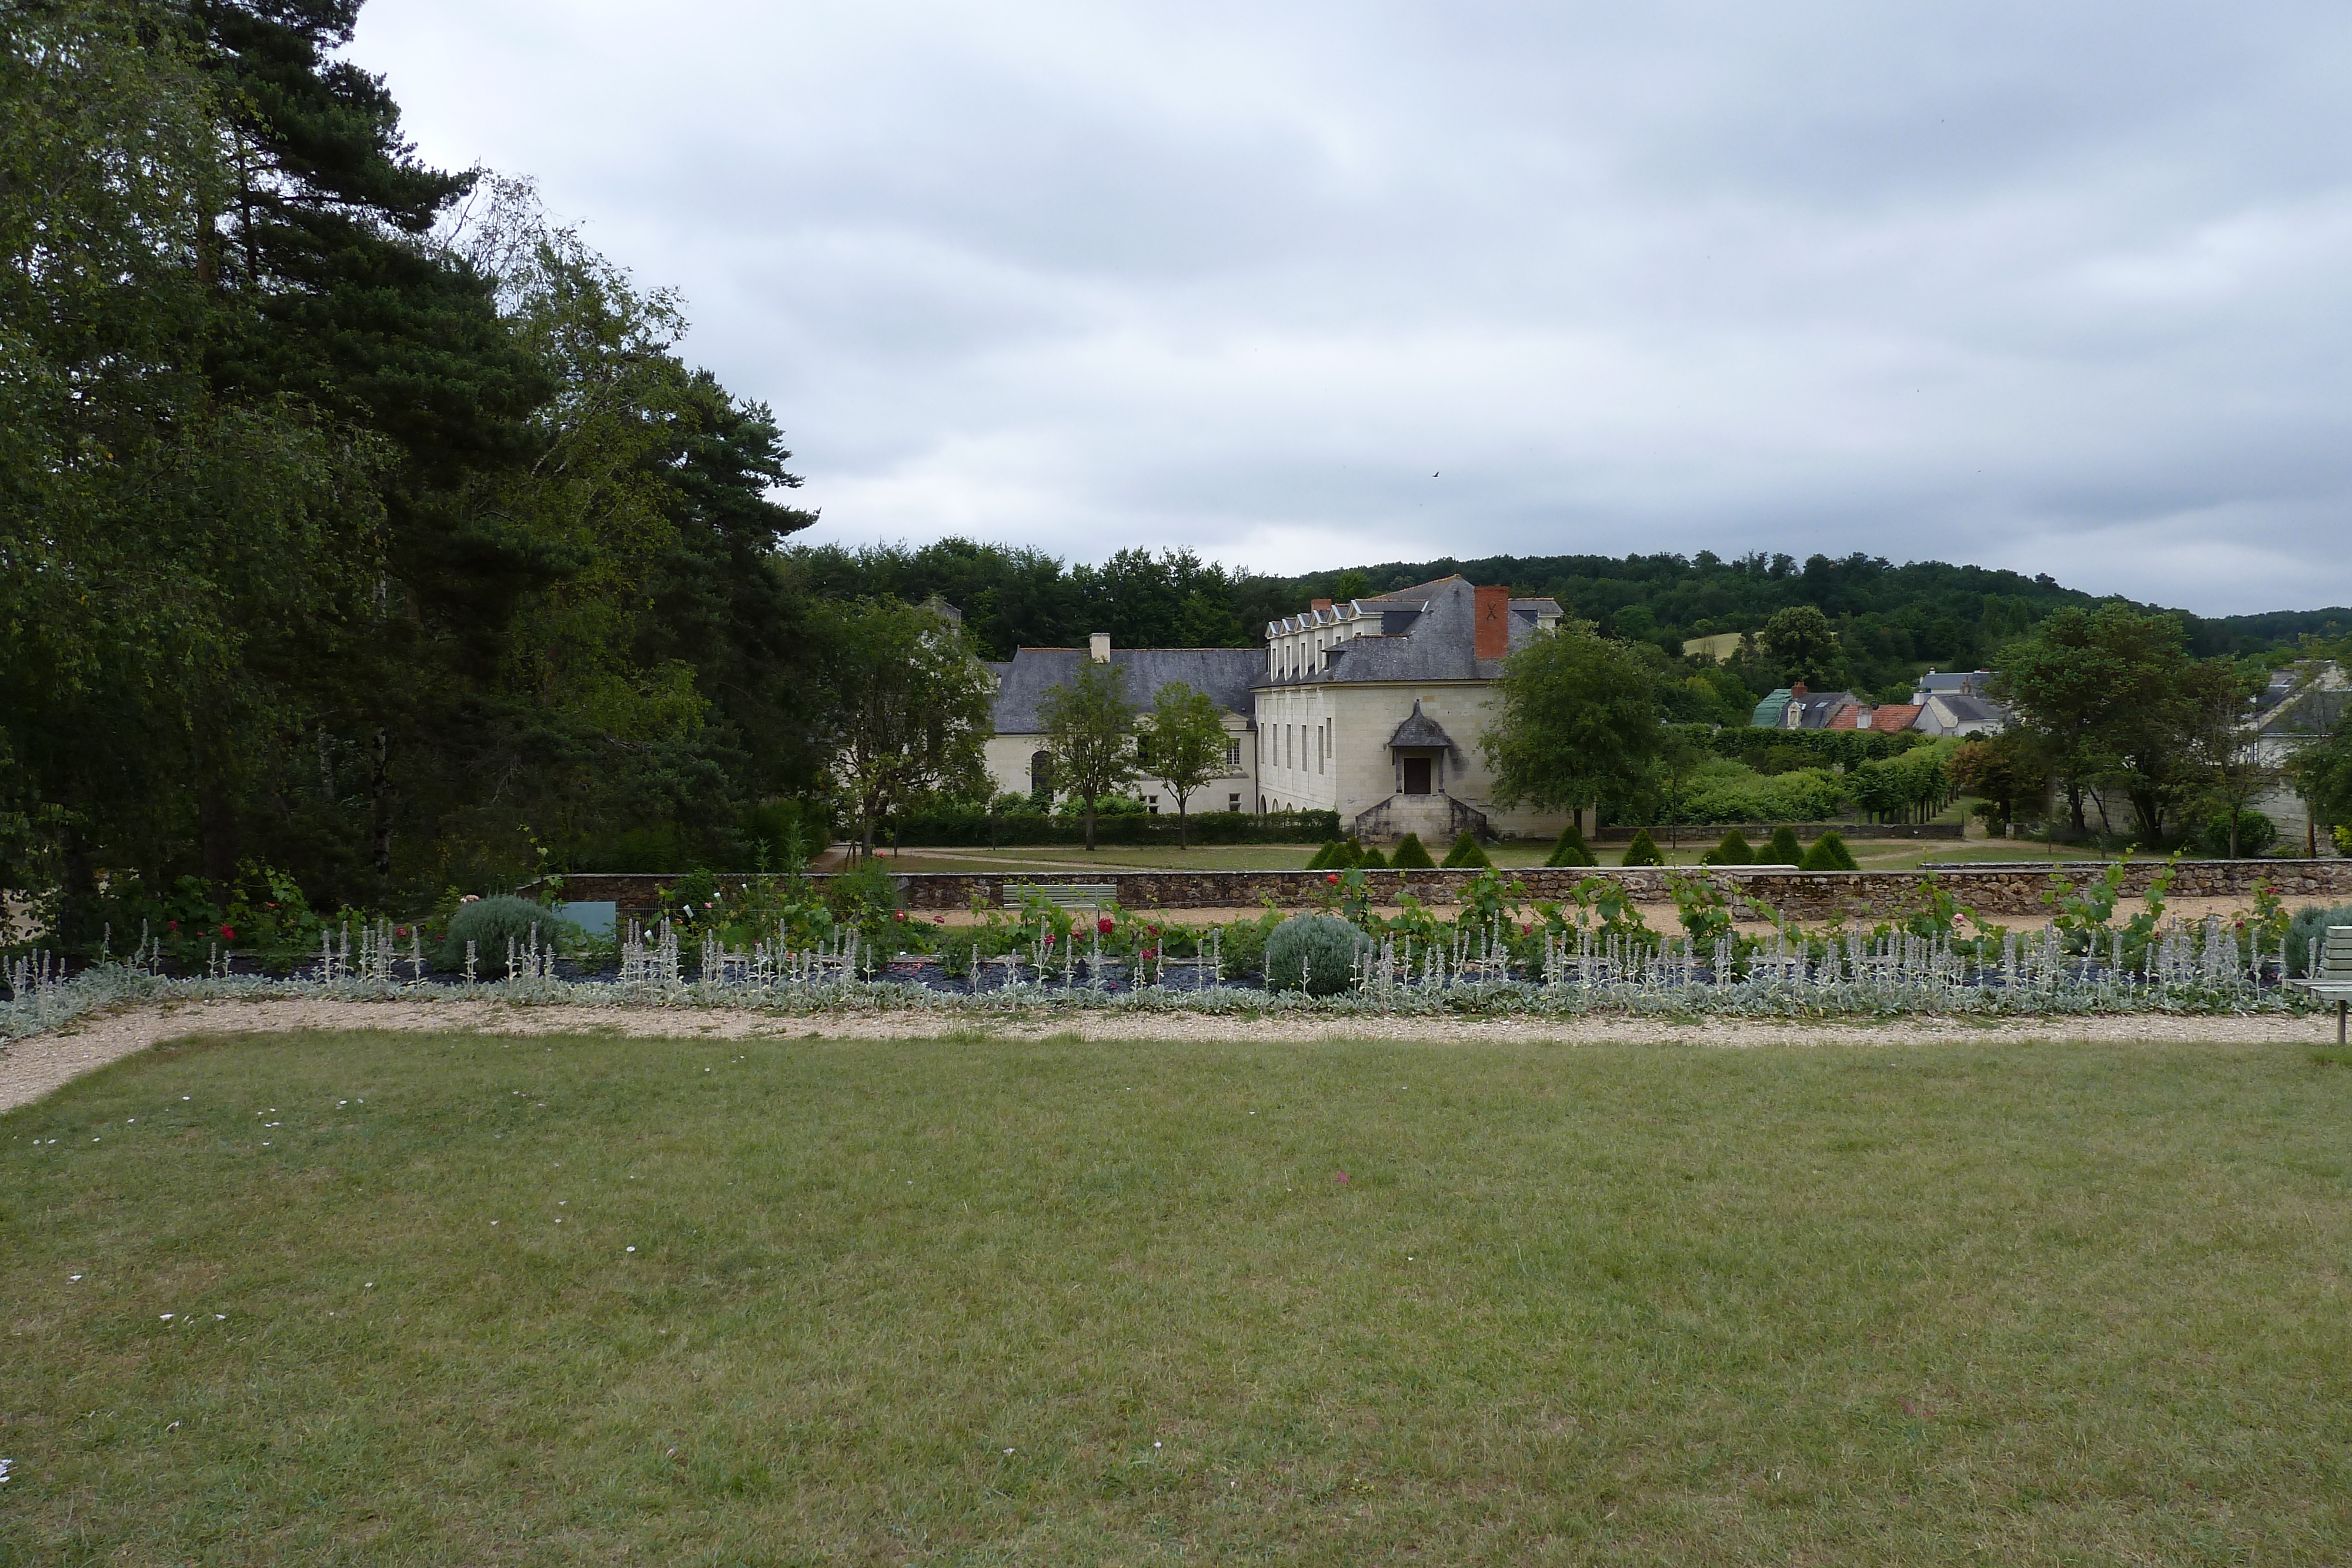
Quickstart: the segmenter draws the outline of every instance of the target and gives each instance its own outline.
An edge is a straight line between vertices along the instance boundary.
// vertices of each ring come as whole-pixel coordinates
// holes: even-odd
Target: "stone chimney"
[[[1479,586],[1475,588],[1474,628],[1474,655],[1479,660],[1499,660],[1507,656],[1509,650],[1509,590],[1507,586]]]
[[[1109,632],[1090,632],[1089,643],[1090,661],[1099,664],[1110,663],[1111,641]]]

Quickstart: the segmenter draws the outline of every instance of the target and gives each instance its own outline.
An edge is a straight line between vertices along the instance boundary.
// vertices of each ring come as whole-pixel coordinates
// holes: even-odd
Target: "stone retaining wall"
[[[897,876],[908,909],[940,911],[1003,904],[1006,887],[1025,883],[1108,883],[1118,903],[1133,909],[1247,908],[1270,898],[1282,908],[1308,905],[1328,885],[1321,872],[1104,872],[1097,873],[911,873]],[[1925,873],[1915,872],[1808,873],[1783,869],[1712,868],[1703,873],[1726,889],[1807,922],[1890,916],[1919,905]],[[2352,859],[2179,862],[2169,896],[2252,899],[2260,884],[2274,883],[2289,904],[2352,902]],[[1944,869],[1936,873],[1942,886],[1965,906],[2008,920],[2046,914],[2042,894],[2060,873],[2080,884],[2103,873],[2105,862],[2051,865],[2038,862]],[[1638,903],[1668,903],[1667,872],[1654,868],[1527,869],[1513,872],[1533,899],[1563,900],[1582,878],[1596,876],[1622,882]],[[568,900],[615,903],[625,916],[656,908],[656,890],[677,878],[648,875],[573,875],[564,882]],[[1365,873],[1375,902],[1390,903],[1407,891],[1428,904],[1454,904],[1475,871],[1386,871]],[[2126,894],[2138,895],[2163,862],[2131,862],[2122,883]],[[718,880],[731,886],[748,879],[728,875]]]

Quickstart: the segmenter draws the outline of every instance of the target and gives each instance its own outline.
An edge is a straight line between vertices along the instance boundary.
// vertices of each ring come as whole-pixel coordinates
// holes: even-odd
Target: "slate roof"
[[[1792,703],[1799,710],[1798,728],[1811,730],[1825,729],[1840,708],[1856,706],[1856,699],[1851,692],[1809,693],[1801,698],[1792,698]],[[1787,727],[1785,712],[1780,722]]]
[[[1251,684],[1263,673],[1266,656],[1261,648],[1129,649],[1113,647],[1110,664],[1124,674],[1127,696],[1139,706],[1149,706],[1161,685],[1179,681],[1204,693],[1222,708],[1247,718],[1254,715]],[[1040,734],[1044,727],[1039,710],[1049,691],[1072,680],[1090,656],[1087,649],[1024,647],[1017,649],[1013,660],[990,664],[1000,682],[992,706],[993,726],[998,734]]]
[[[1475,655],[1475,588],[1465,578],[1457,576],[1353,602],[1349,608],[1381,617],[1381,633],[1340,640],[1328,666],[1295,676],[1266,674],[1261,654],[1255,684],[1265,687],[1353,683],[1491,679],[1499,675],[1502,660],[1478,660]],[[1540,617],[1559,615],[1556,601],[1541,598],[1510,601],[1507,651],[1516,651],[1537,632]],[[1307,616],[1269,623],[1271,633],[1311,622]],[[1323,612],[1321,624],[1339,624],[1347,619],[1333,612]]]
[[[2008,710],[2001,706],[1977,696],[1937,694],[1930,699],[1940,714],[1945,733],[1956,732],[1962,726],[1979,724],[1998,728],[2007,725],[2010,716]]]
[[[1411,715],[1399,725],[1388,742],[1391,748],[1439,748],[1453,751],[1454,743],[1441,726],[1423,713],[1422,703],[1416,699]]]

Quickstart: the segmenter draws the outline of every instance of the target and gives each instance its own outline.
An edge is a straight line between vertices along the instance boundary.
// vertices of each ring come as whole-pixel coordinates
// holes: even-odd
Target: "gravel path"
[[[1978,1022],[1938,1019],[1787,1023],[1741,1019],[1672,1020],[1604,1017],[1580,1020],[1379,1018],[1305,1021],[1165,1014],[1039,1019],[965,1026],[914,1013],[785,1018],[750,1010],[528,1007],[482,1000],[348,1001],[259,998],[142,1005],[87,1016],[61,1032],[22,1039],[0,1049],[0,1112],[30,1103],[81,1075],[168,1040],[203,1034],[352,1030],[463,1031],[506,1035],[567,1033],[669,1039],[910,1039],[979,1029],[1007,1041],[1056,1037],[1107,1040],[1391,1040],[1440,1043],[1514,1042],[1682,1044],[1726,1048],[2055,1040],[2094,1042],[2333,1044],[2333,1019],[2313,1016],[2181,1017],[2150,1014]]]

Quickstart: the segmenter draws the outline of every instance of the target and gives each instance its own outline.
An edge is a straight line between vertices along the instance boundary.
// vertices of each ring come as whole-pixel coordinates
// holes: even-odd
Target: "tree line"
[[[383,81],[346,60],[357,0],[34,0],[0,8],[0,886],[70,946],[136,938],[140,911],[283,901],[404,908],[513,881],[535,866],[644,852],[670,862],[747,860],[832,782],[836,758],[892,758],[851,772],[870,804],[973,780],[977,764],[934,720],[985,720],[985,680],[924,685],[922,704],[892,695],[937,621],[904,605],[835,601],[782,544],[815,518],[784,499],[797,484],[774,415],[682,358],[683,302],[634,279],[545,213],[528,181],[431,168],[413,153]],[[970,647],[950,628],[945,666],[970,671]]]

